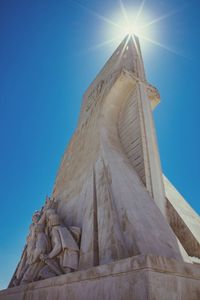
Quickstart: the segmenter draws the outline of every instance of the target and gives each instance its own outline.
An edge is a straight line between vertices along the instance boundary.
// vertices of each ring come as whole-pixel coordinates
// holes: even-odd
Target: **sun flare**
[[[88,8],[76,0],[71,0],[94,16],[104,22],[105,27],[103,41],[88,50],[94,50],[104,46],[113,45],[120,42],[126,36],[137,36],[140,40],[141,43],[145,44],[145,49],[149,44],[159,47],[168,51],[172,53],[180,55],[178,52],[165,45],[159,41],[158,35],[156,31],[161,26],[157,26],[160,22],[168,18],[176,13],[183,8],[176,9],[165,14],[154,18],[149,14],[145,11],[144,7],[147,0],[142,0],[140,6],[136,8],[131,8],[124,5],[125,1],[119,0],[120,8],[117,13],[110,16],[109,18],[98,13]]]
[[[137,15],[134,14],[134,12],[129,11],[129,14],[127,11],[125,15],[126,16],[118,14],[120,15],[117,17],[117,21],[118,27],[114,28],[112,28],[113,32],[113,35],[119,35],[123,37],[127,35],[131,36],[135,35],[141,38],[146,35],[149,36],[148,27],[144,26],[147,24],[147,17],[141,17],[141,15],[138,19]]]

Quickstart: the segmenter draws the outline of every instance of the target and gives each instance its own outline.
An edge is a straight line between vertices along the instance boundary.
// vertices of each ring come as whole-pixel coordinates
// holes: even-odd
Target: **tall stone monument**
[[[195,300],[200,299],[200,218],[162,173],[152,113],[160,99],[157,89],[147,82],[138,37],[126,37],[105,65],[84,95],[78,126],[68,148],[65,153],[60,166],[51,198],[47,198],[44,207],[34,214],[26,246],[8,289],[0,292],[0,300],[45,299],[95,300],[100,299],[165,299],[190,299]]]

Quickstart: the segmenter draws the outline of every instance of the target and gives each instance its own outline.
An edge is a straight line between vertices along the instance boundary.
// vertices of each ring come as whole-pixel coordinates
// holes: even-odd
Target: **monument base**
[[[170,259],[158,256],[146,256],[141,255],[117,261],[107,265],[103,265],[85,270],[72,273],[32,283],[22,286],[7,289],[0,292],[0,300],[45,300],[101,300],[119,299],[150,300],[173,300],[177,299],[188,300],[200,300],[200,265],[196,264],[183,263]]]

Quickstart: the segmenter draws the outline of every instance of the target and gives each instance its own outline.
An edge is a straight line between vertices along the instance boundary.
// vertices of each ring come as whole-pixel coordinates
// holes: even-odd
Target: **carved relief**
[[[153,86],[149,84],[147,86],[147,93],[148,97],[151,102],[152,109],[156,107],[155,106],[160,102],[160,95],[157,89]]]
[[[86,111],[88,112],[94,104],[95,106],[96,104],[96,100],[101,96],[104,84],[104,80],[100,80],[100,81],[95,88],[90,94],[88,97],[88,103],[87,101]]]
[[[30,231],[28,236],[27,237],[27,243],[24,249],[21,260],[17,268],[14,278],[12,282],[12,285],[18,285],[23,281],[24,275],[30,267],[33,261],[33,255],[35,247],[36,247],[37,231],[36,229],[38,221],[39,221],[41,214],[39,211],[36,211],[33,216],[32,219],[32,223],[30,226]]]
[[[94,110],[93,109],[97,103],[97,99],[99,102],[99,98],[102,98],[103,96],[106,92],[106,90],[108,90],[116,79],[120,72],[118,69],[110,74],[106,74],[106,77],[105,75],[103,80],[102,78],[97,85],[92,91],[89,95],[87,99],[87,104],[85,110],[86,112]]]
[[[52,246],[51,251],[47,254],[42,254],[41,257],[42,261],[45,263],[45,267],[40,271],[40,275],[43,279],[77,270],[78,266],[79,248],[77,243],[69,229],[61,225],[61,223],[58,215],[54,209],[49,209],[46,213],[46,218],[48,234],[50,238],[51,246]]]
[[[35,212],[33,216],[29,234],[27,238],[27,242],[20,262],[15,273],[14,277],[11,282],[10,286],[20,285],[43,279],[52,277],[78,270],[79,254],[79,246],[81,234],[81,229],[75,226],[67,228],[61,221],[57,212],[57,205],[55,201],[47,197],[45,205],[40,211]]]

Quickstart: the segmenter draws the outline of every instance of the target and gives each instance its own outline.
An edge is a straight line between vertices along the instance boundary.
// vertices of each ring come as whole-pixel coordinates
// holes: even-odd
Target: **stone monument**
[[[51,199],[47,197],[44,207],[34,214],[23,254],[7,290],[0,291],[0,300],[45,299],[95,300],[100,299],[158,299],[171,300],[175,299],[200,300],[200,218],[162,173],[152,113],[160,99],[157,89],[147,82],[138,38],[127,36],[122,42],[85,93],[83,100],[78,126],[68,148],[65,153],[57,175]]]

